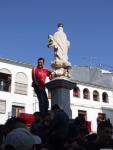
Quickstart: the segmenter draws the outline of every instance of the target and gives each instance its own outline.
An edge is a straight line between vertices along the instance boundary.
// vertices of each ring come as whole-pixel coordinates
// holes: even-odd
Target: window
[[[99,101],[99,92],[95,90],[93,92],[93,100],[95,101]]]
[[[78,116],[83,116],[86,120],[87,118],[87,112],[83,110],[78,110]]]
[[[76,97],[80,97],[80,89],[77,87],[73,89],[73,96]]]
[[[86,99],[90,99],[90,94],[88,89],[86,87],[83,91],[83,98]]]
[[[28,79],[27,76],[23,73],[20,72],[16,74],[15,81],[15,93],[18,94],[27,95]]]
[[[105,92],[103,92],[102,95],[102,101],[106,103],[108,103],[108,94]]]
[[[20,115],[20,113],[24,113],[25,112],[25,108],[22,106],[20,106],[12,105],[12,117],[16,117]]]
[[[0,69],[0,91],[11,92],[11,73],[8,69],[2,68],[4,69]]]

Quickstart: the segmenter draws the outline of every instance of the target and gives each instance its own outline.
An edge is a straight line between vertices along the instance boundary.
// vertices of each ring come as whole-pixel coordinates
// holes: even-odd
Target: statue
[[[53,47],[54,49],[54,61],[52,62],[52,66],[55,70],[54,72],[55,76],[64,76],[68,77],[69,75],[68,68],[71,67],[71,63],[69,62],[68,61],[68,50],[70,46],[70,42],[67,39],[67,37],[63,30],[63,24],[59,23],[58,26],[58,31],[53,34],[55,35],[49,35],[48,38],[48,47]]]

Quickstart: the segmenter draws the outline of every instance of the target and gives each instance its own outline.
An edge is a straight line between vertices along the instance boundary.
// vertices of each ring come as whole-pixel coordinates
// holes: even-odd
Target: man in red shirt
[[[47,114],[48,110],[48,108],[49,104],[47,95],[45,89],[45,85],[46,77],[49,76],[50,76],[50,71],[47,69],[42,66],[44,66],[44,62],[45,62],[44,58],[39,58],[37,64],[37,66],[33,68],[32,69],[32,85],[36,94],[37,94],[37,96],[39,103],[39,109],[40,113],[44,116]]]

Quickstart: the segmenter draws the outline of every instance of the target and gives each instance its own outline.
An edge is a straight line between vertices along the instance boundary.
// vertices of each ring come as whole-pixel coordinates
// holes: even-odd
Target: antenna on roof
[[[97,57],[90,56],[90,66],[94,66],[94,65],[96,58]]]

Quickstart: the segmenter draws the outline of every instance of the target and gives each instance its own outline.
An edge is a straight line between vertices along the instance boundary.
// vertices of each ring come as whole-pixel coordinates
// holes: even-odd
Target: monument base
[[[49,81],[51,82],[46,83],[46,87],[51,91],[51,106],[55,105],[53,104],[58,104],[60,107],[62,109],[68,114],[69,118],[72,118],[72,112],[70,106],[70,90],[74,88],[75,86],[76,88],[76,83],[75,83],[71,81],[67,78],[60,77],[58,78],[54,78],[56,79]]]

